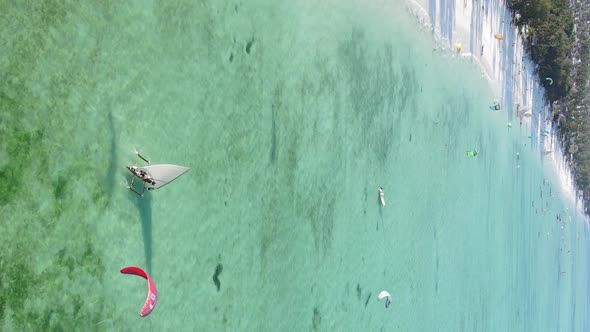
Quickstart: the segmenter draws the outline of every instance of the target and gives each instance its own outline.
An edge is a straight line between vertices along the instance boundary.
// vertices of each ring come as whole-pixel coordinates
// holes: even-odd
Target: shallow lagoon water
[[[135,2],[123,4],[46,3],[16,6],[2,5],[2,43],[8,46],[0,54],[0,136],[0,208],[4,218],[0,241],[0,325],[5,330],[243,330],[247,331],[302,330],[419,330],[585,330],[587,311],[588,233],[584,221],[560,195],[548,165],[530,147],[517,126],[507,130],[505,115],[489,112],[490,90],[475,66],[436,52],[429,32],[419,30],[395,0],[368,5],[355,1],[269,3],[265,2]],[[137,163],[134,148],[155,163],[173,163],[193,168],[169,186],[140,198],[126,189],[126,165]],[[159,289],[159,305],[148,318],[138,317],[147,292],[144,280],[119,273],[119,269],[132,264],[147,268]],[[387,311],[376,295],[385,288],[393,295],[393,303]],[[377,187],[384,186],[387,206],[379,207]],[[466,158],[465,151],[477,148],[477,158]]]

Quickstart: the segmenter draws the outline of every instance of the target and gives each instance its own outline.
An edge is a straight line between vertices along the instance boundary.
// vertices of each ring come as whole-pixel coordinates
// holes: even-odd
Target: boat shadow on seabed
[[[143,197],[137,195],[130,191],[126,191],[128,196],[127,197],[136,207],[139,213],[142,229],[142,233],[146,263],[146,268],[149,274],[152,272],[152,206],[150,194]],[[109,194],[110,192],[109,203],[112,198],[112,194],[115,189],[115,183],[118,175],[128,175],[127,171],[122,172],[119,168],[119,164],[117,156],[118,146],[117,148],[116,130],[112,114],[109,111],[108,118],[109,129],[111,134],[110,155],[110,159],[106,181],[106,189]]]
[[[139,196],[132,192],[128,190],[128,199],[134,203],[139,212],[142,229],[142,234],[144,245],[144,250],[146,261],[146,269],[148,273],[152,273],[152,201],[151,195]]]
[[[169,164],[150,164],[150,161],[136,151],[136,156],[148,165],[142,166],[125,166],[132,173],[127,188],[130,189],[129,195],[139,211],[142,224],[142,231],[143,235],[147,270],[151,274],[152,260],[152,221],[151,192],[167,185],[191,169],[183,166]],[[141,184],[141,192],[136,188]]]
[[[152,273],[152,198],[150,194],[143,195],[143,191],[140,195],[136,190],[133,189],[133,183],[128,183],[128,188],[132,190],[127,191],[128,198],[136,207],[139,213],[142,230],[142,234],[144,245],[144,250],[146,262],[145,264],[147,272],[150,274]],[[143,187],[144,183],[140,183]]]

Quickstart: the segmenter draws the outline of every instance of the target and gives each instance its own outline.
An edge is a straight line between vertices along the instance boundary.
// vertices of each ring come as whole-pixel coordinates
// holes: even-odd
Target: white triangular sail
[[[140,167],[138,168],[145,171],[156,183],[152,186],[154,189],[158,189],[166,185],[185,173],[191,169],[187,167],[169,164],[159,164],[155,165],[151,165]]]

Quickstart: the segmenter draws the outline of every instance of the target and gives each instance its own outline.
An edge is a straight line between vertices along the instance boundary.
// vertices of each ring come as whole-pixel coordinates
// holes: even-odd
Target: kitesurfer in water
[[[388,308],[392,301],[392,299],[390,293],[384,290],[379,293],[378,298],[379,301],[384,298],[386,299],[385,306],[385,308]]]

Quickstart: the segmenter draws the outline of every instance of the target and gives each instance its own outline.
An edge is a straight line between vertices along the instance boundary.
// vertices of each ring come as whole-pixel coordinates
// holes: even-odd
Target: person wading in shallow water
[[[144,171],[135,166],[130,167],[130,169],[134,174],[145,182],[152,185],[155,185],[156,182]]]

